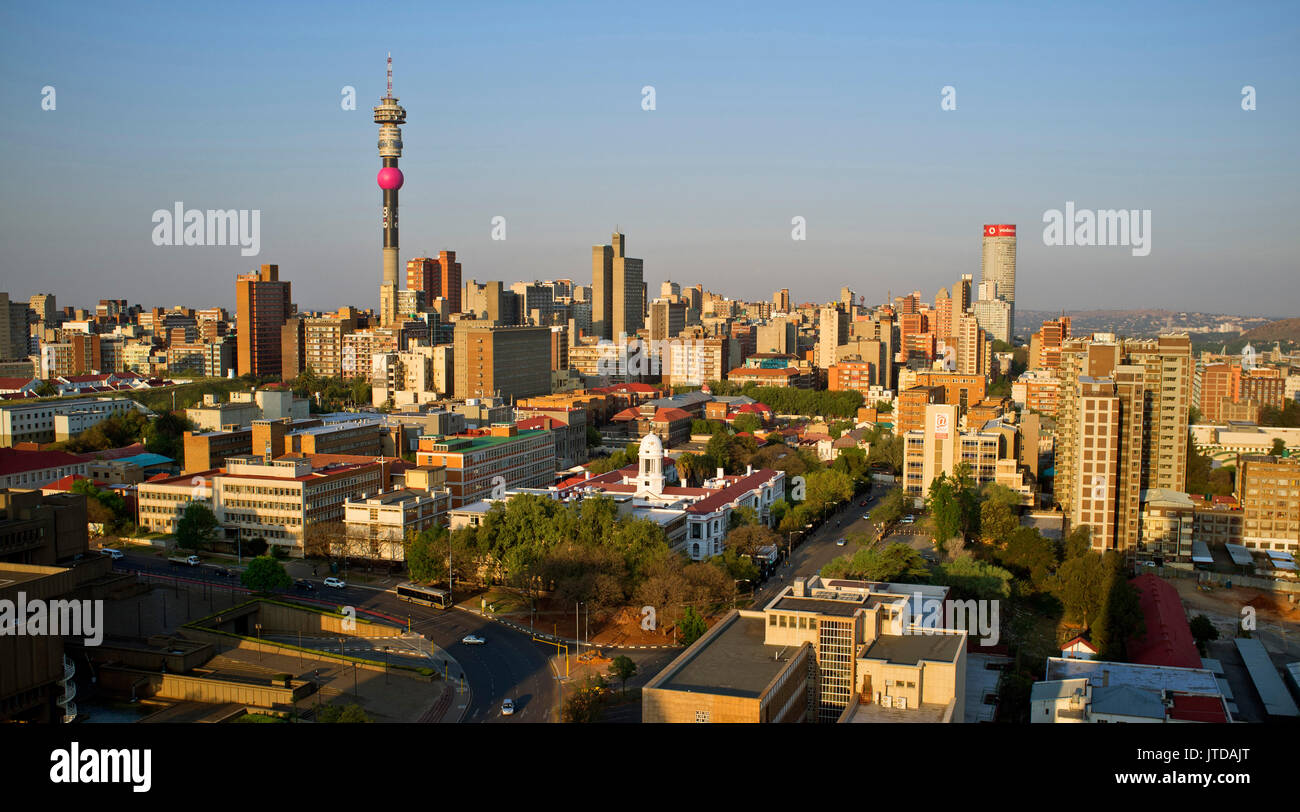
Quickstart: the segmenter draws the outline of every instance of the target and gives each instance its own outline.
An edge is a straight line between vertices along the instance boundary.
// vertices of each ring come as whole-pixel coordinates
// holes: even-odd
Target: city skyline
[[[78,307],[108,296],[154,306],[230,306],[232,278],[268,263],[296,282],[302,310],[374,305],[374,131],[368,108],[383,90],[378,62],[392,50],[404,105],[420,112],[404,135],[406,245],[397,262],[454,250],[468,280],[569,278],[586,285],[588,250],[615,226],[633,237],[652,292],[665,278],[754,302],[789,287],[793,301],[829,301],[843,284],[875,302],[919,287],[926,300],[981,262],[974,231],[987,223],[1018,224],[1018,310],[1132,307],[1285,317],[1300,309],[1286,215],[1300,200],[1288,140],[1294,129],[1295,55],[1283,50],[1297,15],[1287,7],[1258,7],[1252,26],[1226,36],[1208,11],[1181,12],[1170,31],[1156,31],[1176,6],[1141,9],[1127,31],[1092,26],[1114,40],[1113,61],[1100,65],[1086,35],[1041,34],[1065,13],[1038,10],[1028,23],[1009,13],[993,23],[958,9],[938,24],[917,11],[891,9],[869,34],[843,32],[830,12],[800,17],[760,13],[739,24],[702,11],[692,28],[649,15],[601,18],[620,34],[607,42],[578,32],[586,8],[568,6],[549,16],[521,9],[508,23],[472,10],[411,13],[410,33],[359,34],[347,11],[320,22],[301,40],[260,51],[266,33],[240,43],[240,27],[197,10],[147,30],[128,30],[94,10],[57,24],[39,8],[14,13],[2,99],[15,111],[5,130],[4,263],[0,283],[16,300],[47,291]],[[152,211],[184,207],[261,211],[260,253],[244,257],[237,246],[180,248],[150,243]],[[1081,208],[1150,210],[1152,252],[1142,257],[1123,247],[1046,246],[1042,240],[1045,213],[1077,204]],[[214,74],[165,60],[194,45],[195,30],[204,33],[203,64],[223,66]],[[1092,61],[1083,84],[1042,69],[1086,51]],[[418,40],[430,25],[463,33],[434,59]],[[75,47],[106,29],[122,33],[120,51]],[[572,53],[581,44],[598,48],[589,59],[620,66],[594,77]],[[551,36],[541,65],[530,41],[535,29]],[[1244,85],[1259,87],[1259,109],[1241,109]],[[807,240],[791,240],[793,217],[806,218]],[[304,52],[327,47],[337,55],[326,66]],[[956,110],[941,110],[942,88],[955,87]],[[261,11],[268,31],[291,13]],[[506,240],[492,240],[494,217],[505,217]],[[41,109],[46,85],[58,93],[55,110]],[[998,36],[1023,43],[1012,54],[998,48]],[[344,87],[355,91],[355,110],[341,109]],[[646,86],[654,87],[654,110],[642,109]],[[77,238],[60,233],[71,220]]]

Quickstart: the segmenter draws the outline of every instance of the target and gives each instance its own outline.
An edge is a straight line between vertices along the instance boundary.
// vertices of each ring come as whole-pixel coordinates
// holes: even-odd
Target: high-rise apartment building
[[[773,306],[775,311],[779,313],[790,313],[790,293],[788,288],[779,290],[773,294]]]
[[[816,362],[819,368],[828,369],[838,361],[837,352],[840,345],[846,343],[849,333],[850,317],[840,306],[821,307],[819,314],[817,355]]]
[[[261,265],[260,270],[237,276],[236,284],[237,292],[237,374],[261,377],[280,377],[282,373],[282,357],[281,328],[292,314],[291,282],[278,280],[278,264]]]
[[[593,297],[592,318],[594,336],[615,339],[622,335],[632,336],[644,326],[644,297],[643,260],[626,257],[625,235],[616,231],[612,236],[612,245],[592,246]]]
[[[1261,455],[1241,456],[1238,463],[1238,497],[1242,507],[1241,543],[1249,549],[1289,551],[1293,554],[1300,553],[1300,457],[1284,457]]]
[[[1055,497],[1072,524],[1092,527],[1094,548],[1119,550],[1141,559],[1151,557],[1140,546],[1140,492],[1149,489],[1185,490],[1187,438],[1192,374],[1191,341],[1186,335],[1167,335],[1155,340],[1117,340],[1112,336],[1100,334],[1064,342],[1061,355],[1055,488]]]
[[[435,299],[442,298],[448,301],[451,313],[458,313],[461,309],[462,274],[461,263],[457,261],[455,252],[442,250],[437,258],[421,257],[409,260],[407,264],[406,288],[410,290],[423,291],[425,304],[431,307]]]

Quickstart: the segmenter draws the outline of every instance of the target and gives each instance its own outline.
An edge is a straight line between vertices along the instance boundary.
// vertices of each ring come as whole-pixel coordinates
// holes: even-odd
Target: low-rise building
[[[967,632],[932,621],[952,613],[930,609],[947,605],[948,587],[868,582],[816,577],[796,579],[761,609],[733,611],[659,673],[643,689],[643,722],[960,722],[964,719]]]

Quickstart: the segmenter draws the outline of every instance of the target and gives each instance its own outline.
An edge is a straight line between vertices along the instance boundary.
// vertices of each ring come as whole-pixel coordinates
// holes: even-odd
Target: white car
[[[846,545],[846,538],[839,538],[836,542],[836,546],[842,547]]]
[[[323,584],[325,587],[336,588],[345,588],[346,584],[342,579],[331,576],[324,579]]]
[[[509,716],[514,714],[514,705],[511,699],[508,698],[503,701],[501,708],[501,714],[504,716]]]
[[[462,643],[466,645],[481,645],[486,643],[486,639],[473,634],[469,634],[462,638]]]
[[[915,517],[911,515],[908,515],[903,517],[900,521],[901,524],[911,524],[915,522]]]

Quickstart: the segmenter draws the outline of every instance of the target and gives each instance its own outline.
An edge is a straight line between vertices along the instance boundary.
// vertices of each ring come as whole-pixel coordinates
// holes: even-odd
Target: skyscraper
[[[396,294],[398,283],[398,193],[404,182],[404,177],[397,164],[402,152],[402,146],[400,125],[406,122],[406,112],[392,95],[392,62],[390,53],[387,65],[387,94],[373,110],[375,123],[381,125],[378,146],[382,167],[377,176],[377,182],[383,193],[382,225],[383,241],[381,264],[380,320],[383,327],[392,324],[396,317]]]
[[[237,375],[251,374],[260,377],[279,377],[283,374],[282,359],[281,328],[292,314],[291,293],[291,282],[278,280],[278,264],[261,265],[260,270],[237,276]]]
[[[1014,317],[1016,262],[1016,227],[1013,223],[1000,225],[985,225],[983,232],[982,273],[981,283],[996,283],[996,296],[1011,304],[1008,326],[1008,332],[1014,336]]]
[[[616,231],[612,236],[612,245],[592,246],[593,298],[592,309],[593,335],[616,340],[620,335],[632,336],[644,326],[645,299],[642,260],[627,257],[625,253],[625,235]]]

